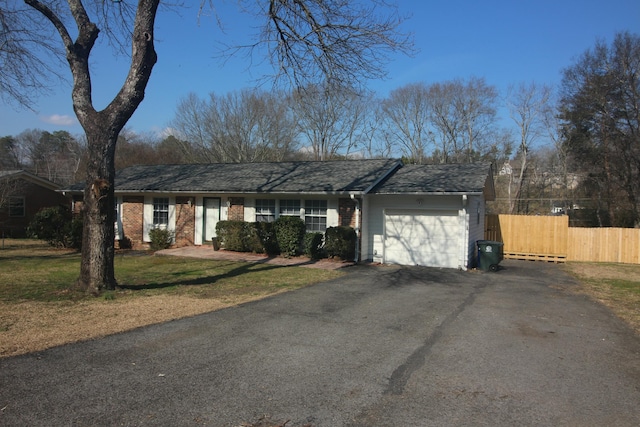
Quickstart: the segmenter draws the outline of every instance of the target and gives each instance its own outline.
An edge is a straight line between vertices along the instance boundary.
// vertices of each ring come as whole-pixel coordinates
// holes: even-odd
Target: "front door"
[[[216,225],[220,218],[220,198],[204,198],[203,202],[204,208],[204,241],[211,241],[216,235]]]

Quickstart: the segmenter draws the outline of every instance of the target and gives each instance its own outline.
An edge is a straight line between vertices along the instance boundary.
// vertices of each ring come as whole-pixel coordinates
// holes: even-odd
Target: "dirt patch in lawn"
[[[209,299],[172,295],[155,295],[142,298],[129,298],[112,300],[60,303],[34,302],[0,303],[0,357],[4,357],[40,351],[58,345],[101,337],[156,323],[197,315],[261,298],[260,295],[240,298],[226,297],[224,302],[216,299]]]
[[[640,282],[640,268],[636,265],[614,264],[567,263],[565,266],[571,273],[581,278],[596,279],[618,279],[636,282]]]
[[[640,334],[640,266],[627,264],[613,264],[581,263],[573,262],[564,264],[566,271],[578,278],[581,284],[575,288],[576,292],[586,294],[596,301],[606,306],[639,334]]]

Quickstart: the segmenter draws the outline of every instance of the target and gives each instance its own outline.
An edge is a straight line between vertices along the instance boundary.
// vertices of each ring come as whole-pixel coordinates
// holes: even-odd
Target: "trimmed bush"
[[[252,224],[253,226],[260,245],[260,251],[254,250],[256,252],[261,253],[265,253],[269,255],[276,255],[280,253],[275,231],[275,226],[273,222],[256,222]]]
[[[27,229],[27,236],[40,239],[47,241],[52,246],[62,248],[69,248],[80,249],[82,242],[82,218],[73,218],[70,209],[61,206],[51,207],[41,209],[33,218]]]
[[[275,233],[280,251],[284,256],[289,257],[295,256],[299,254],[299,250],[305,234],[306,228],[304,221],[298,217],[292,216],[281,216],[274,222]]]
[[[245,223],[242,221],[219,221],[216,226],[216,234],[220,244],[224,249],[232,251],[243,252],[247,252],[244,236]]]
[[[306,233],[304,237],[304,253],[312,259],[318,259],[322,257],[323,233],[317,232],[312,233]]]
[[[221,246],[227,250],[239,252],[243,252],[266,253],[270,255],[274,255],[279,253],[274,227],[274,223],[258,222],[249,223],[242,221],[219,221],[216,226],[216,234]]]
[[[325,239],[325,249],[329,257],[337,257],[344,260],[353,260],[355,257],[355,253],[357,236],[354,229],[350,227],[339,226],[337,227],[330,227],[326,230]]]
[[[173,233],[166,229],[154,228],[149,231],[150,245],[150,250],[156,251],[169,248],[173,242]]]

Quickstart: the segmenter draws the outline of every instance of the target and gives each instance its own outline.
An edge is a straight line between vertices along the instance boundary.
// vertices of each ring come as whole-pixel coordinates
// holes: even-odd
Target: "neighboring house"
[[[305,221],[308,231],[324,232],[330,226],[352,226],[360,235],[359,259],[377,262],[467,269],[475,263],[475,241],[484,238],[485,201],[495,199],[491,164],[439,165],[403,165],[402,161],[385,159],[318,162],[249,163],[229,164],[136,166],[118,172],[115,183],[117,207],[116,235],[118,239],[129,238],[134,247],[140,247],[149,242],[149,230],[158,227],[174,231],[176,246],[208,244],[215,236],[215,225],[219,220],[273,221],[282,215],[298,216]],[[75,187],[65,191],[74,195],[74,203],[81,201],[82,191]]]
[[[27,227],[37,212],[46,207],[61,206],[68,206],[69,200],[59,192],[60,187],[56,184],[43,178],[22,170],[11,170],[7,171],[0,171],[0,235],[8,237],[25,237]]]

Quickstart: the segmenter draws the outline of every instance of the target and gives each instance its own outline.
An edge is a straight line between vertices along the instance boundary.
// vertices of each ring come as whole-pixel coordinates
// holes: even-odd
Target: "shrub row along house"
[[[167,228],[174,233],[176,246],[209,244],[215,236],[217,222],[222,220],[273,221],[281,216],[298,216],[303,219],[309,232],[323,232],[331,226],[352,226],[359,236],[358,259],[376,262],[466,269],[475,263],[475,242],[484,236],[485,202],[495,198],[491,164],[427,165],[405,165],[399,160],[354,160],[319,162],[306,161],[298,162],[179,165],[133,166],[118,172],[114,188],[117,206],[116,239],[127,239],[136,249],[149,243],[149,231],[155,228]],[[74,204],[82,200],[81,188],[73,187],[65,192],[73,196]]]

